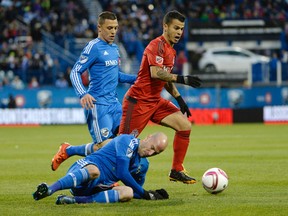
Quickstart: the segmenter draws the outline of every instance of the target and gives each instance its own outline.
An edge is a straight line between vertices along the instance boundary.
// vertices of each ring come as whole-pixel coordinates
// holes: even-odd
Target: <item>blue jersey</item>
[[[144,190],[140,184],[133,178],[131,173],[136,170],[134,168],[140,167],[141,159],[138,153],[139,140],[132,135],[124,134],[115,138],[102,148],[99,150],[87,156],[83,159],[78,160],[72,167],[76,165],[77,166],[83,167],[89,164],[93,164],[97,166],[100,171],[100,177],[92,181],[89,187],[92,188],[99,184],[110,185],[118,181],[122,181],[126,186],[130,186],[134,192],[134,197],[142,197],[144,193]]]
[[[136,79],[136,75],[130,75],[120,72],[120,58],[118,46],[115,44],[109,44],[101,39],[97,38],[87,43],[82,52],[78,60],[73,67],[70,76],[71,81],[76,93],[80,98],[88,93],[96,99],[96,103],[101,104],[108,105],[118,100],[117,97],[116,89],[118,82],[125,83],[129,83],[133,84]],[[81,76],[87,69],[89,73],[89,87],[87,91],[82,82]]]

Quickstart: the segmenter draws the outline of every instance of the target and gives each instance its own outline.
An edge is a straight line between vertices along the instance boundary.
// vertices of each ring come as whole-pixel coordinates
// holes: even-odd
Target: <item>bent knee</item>
[[[122,202],[126,202],[132,199],[133,197],[133,189],[131,187],[125,186],[117,186],[119,187],[114,187],[113,190],[117,190],[119,194],[119,201]]]
[[[183,119],[179,125],[177,126],[179,126],[179,130],[177,131],[182,131],[191,130],[192,123],[191,125],[191,123],[187,118],[183,118]]]
[[[90,164],[84,167],[88,170],[88,171],[90,178],[91,179],[95,179],[99,177],[100,175],[100,171],[97,166]]]

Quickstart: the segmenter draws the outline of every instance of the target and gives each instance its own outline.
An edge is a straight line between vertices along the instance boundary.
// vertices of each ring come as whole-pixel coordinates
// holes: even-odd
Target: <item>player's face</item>
[[[98,24],[98,37],[110,44],[112,44],[114,41],[118,28],[118,22],[115,18],[115,20],[105,19],[104,23],[101,25]]]
[[[180,39],[183,33],[185,23],[180,21],[177,19],[173,19],[171,23],[169,25],[165,24],[164,25],[164,36],[166,39],[170,44],[172,46],[177,43]]]
[[[143,141],[141,145],[140,145],[138,149],[138,154],[139,152],[140,157],[150,157],[157,154],[161,153],[163,150],[158,148],[160,147],[156,145],[157,141],[156,141],[154,136],[150,135],[148,135]]]

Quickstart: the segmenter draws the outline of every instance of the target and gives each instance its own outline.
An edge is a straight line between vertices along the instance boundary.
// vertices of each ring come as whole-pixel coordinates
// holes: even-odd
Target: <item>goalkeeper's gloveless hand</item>
[[[169,195],[165,189],[160,189],[153,191],[154,190],[150,190],[148,191],[144,190],[144,194],[143,198],[147,200],[153,200],[168,199],[169,197]]]
[[[179,96],[175,98],[178,103],[180,107],[180,109],[183,114],[187,113],[187,115],[188,119],[191,115],[192,117],[192,115],[187,105],[181,96]]]
[[[199,77],[190,75],[185,76],[179,75],[177,77],[177,81],[175,82],[179,83],[191,86],[191,87],[196,88],[200,87],[202,83],[202,81]]]

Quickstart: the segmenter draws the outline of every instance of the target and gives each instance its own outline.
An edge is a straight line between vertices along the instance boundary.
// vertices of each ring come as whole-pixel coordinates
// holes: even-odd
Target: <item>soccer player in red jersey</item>
[[[191,86],[195,88],[201,86],[201,81],[198,77],[190,75],[186,76],[171,74],[176,56],[176,52],[173,47],[181,38],[184,28],[185,16],[177,11],[170,11],[164,16],[163,23],[163,34],[150,42],[146,48],[143,55],[138,76],[134,85],[129,89],[124,97],[122,106],[123,110],[123,115],[120,125],[119,134],[128,134],[133,133],[136,137],[140,134],[150,120],[155,123],[171,128],[175,130],[175,135],[173,143],[174,154],[172,166],[169,176],[171,181],[179,181],[188,184],[192,184],[196,182],[194,178],[189,176],[185,170],[183,164],[190,140],[191,124],[187,117],[192,116],[187,105],[182,98],[174,83],[179,83]],[[161,92],[164,87],[177,101],[180,107],[180,111],[172,102],[161,97]]]

